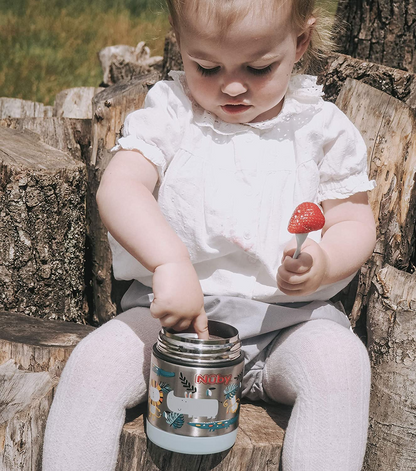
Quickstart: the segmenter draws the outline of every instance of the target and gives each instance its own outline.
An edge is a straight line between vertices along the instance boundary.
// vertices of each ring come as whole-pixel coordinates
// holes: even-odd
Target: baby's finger
[[[305,273],[299,273],[287,270],[285,265],[281,265],[278,269],[277,274],[277,279],[279,282],[279,279],[287,283],[295,285],[298,284],[303,283],[305,280],[309,271],[308,269]]]
[[[161,305],[160,307],[156,300],[155,300],[151,303],[150,308],[150,312],[153,318],[160,319],[168,314],[165,309],[162,309]]]
[[[281,279],[277,279],[277,285],[280,291],[281,291],[286,294],[289,292],[292,294],[296,292],[298,292],[303,291],[305,284],[304,282],[298,283],[297,284],[293,283],[288,283]]]
[[[172,326],[173,330],[180,332],[189,328],[191,321],[187,319],[183,319],[181,320]]]
[[[288,256],[284,259],[282,264],[288,272],[300,274],[305,273],[311,269],[313,262],[313,260],[310,254],[303,252],[301,252],[298,258],[294,259],[290,256]]]
[[[203,310],[204,311],[193,320],[193,326],[195,331],[200,339],[209,340],[208,321],[205,311]]]

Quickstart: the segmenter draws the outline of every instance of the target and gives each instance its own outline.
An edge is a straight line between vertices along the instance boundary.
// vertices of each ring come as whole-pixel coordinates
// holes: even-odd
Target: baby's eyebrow
[[[247,62],[268,61],[272,61],[276,60],[281,56],[278,54],[266,54],[260,53],[258,54],[253,54]],[[206,54],[206,53],[198,51],[194,51],[196,52],[188,53],[188,55],[191,59],[204,61],[216,63],[218,62],[214,57]]]

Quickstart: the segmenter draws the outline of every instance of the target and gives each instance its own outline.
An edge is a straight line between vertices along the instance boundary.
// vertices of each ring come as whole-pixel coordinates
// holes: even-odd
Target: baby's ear
[[[313,30],[315,26],[316,22],[316,17],[311,17],[308,21],[305,28],[302,33],[298,35],[297,40],[296,58],[296,62],[299,61],[308,48],[312,37]]]

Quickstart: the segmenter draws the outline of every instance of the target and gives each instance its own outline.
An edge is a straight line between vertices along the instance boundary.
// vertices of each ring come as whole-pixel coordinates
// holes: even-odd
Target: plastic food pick
[[[304,202],[296,207],[289,222],[288,229],[289,232],[296,235],[297,248],[293,256],[294,260],[298,257],[301,251],[301,247],[307,237],[309,232],[321,230],[325,223],[325,218],[319,206],[314,203],[308,202]]]

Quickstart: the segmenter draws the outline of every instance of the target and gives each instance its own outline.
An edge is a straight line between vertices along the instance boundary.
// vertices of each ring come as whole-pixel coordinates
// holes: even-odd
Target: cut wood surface
[[[350,303],[354,302],[351,315],[353,323],[357,321],[362,311],[366,306],[368,291],[376,272],[386,263],[402,270],[409,270],[414,252],[416,215],[416,186],[415,182],[416,160],[416,123],[414,111],[400,101],[368,85],[348,78],[336,102],[361,132],[368,147],[369,177],[377,182],[377,187],[368,194],[377,225],[377,243],[372,257],[361,270],[357,294],[350,292]]]
[[[78,119],[49,117],[47,118],[7,118],[0,120],[0,126],[22,131],[26,129],[38,134],[40,139],[46,144],[64,152],[68,153],[75,159],[79,161],[85,162],[91,145],[91,119]]]
[[[54,389],[64,366],[75,345],[89,333],[93,331],[94,327],[72,323],[34,318],[17,313],[0,312],[0,470],[5,471],[41,471],[43,439],[47,417],[54,393]]]
[[[149,88],[159,79],[159,74],[152,74],[135,81],[121,82],[105,89],[93,98],[92,151],[88,167],[87,226],[89,245],[91,252],[92,277],[90,281],[93,293],[93,301],[94,321],[98,323],[105,322],[117,313],[117,301],[122,293],[126,290],[126,283],[117,283],[112,276],[111,255],[108,243],[107,232],[101,221],[96,203],[96,194],[102,175],[112,156],[111,150],[120,134],[126,116],[131,112],[142,107]]]
[[[388,265],[378,271],[371,288],[367,318],[368,336],[368,348],[372,365],[372,384],[370,408],[370,427],[364,471],[416,471],[416,423],[415,419],[416,403],[416,275],[402,272]]]
[[[86,178],[85,165],[74,160],[71,156],[41,142],[36,134],[27,131],[23,132],[0,127],[0,309],[38,316],[81,321],[85,319],[84,298],[85,207]]]
[[[8,118],[9,117],[14,118],[37,117],[51,117],[53,114],[53,106],[46,106],[42,103],[25,100],[14,98],[0,97],[0,119]]]
[[[67,89],[60,92],[56,95],[53,110],[53,116],[61,118],[92,119],[92,98],[104,88],[99,87],[77,87],[75,88]]]
[[[291,408],[286,406],[278,405],[270,405],[260,402],[255,404],[251,403],[243,403],[241,406],[240,423],[236,443],[230,450],[220,453],[208,455],[186,455],[167,451],[147,441],[144,428],[145,414],[145,404],[129,411],[127,415],[127,422],[122,431],[118,461],[116,471],[200,471],[204,470],[231,471],[259,470],[278,471],[279,467],[284,434],[290,416]]]
[[[0,364],[4,363],[11,359],[22,369],[34,372],[48,371],[51,375],[59,377],[70,354],[77,343],[89,333],[93,331],[94,327],[80,324],[36,318],[13,312],[0,312]]]

